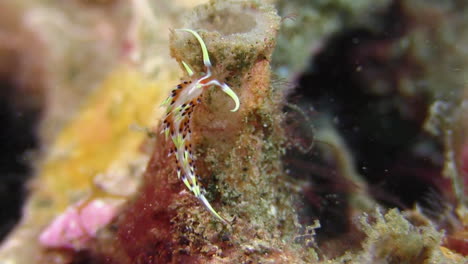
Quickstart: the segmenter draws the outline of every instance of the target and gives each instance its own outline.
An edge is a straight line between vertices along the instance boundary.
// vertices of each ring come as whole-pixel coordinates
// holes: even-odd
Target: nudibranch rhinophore
[[[234,100],[235,106],[231,111],[234,112],[239,109],[239,99],[235,93],[228,85],[217,80],[212,74],[212,67],[207,48],[203,40],[196,31],[189,29],[177,29],[180,31],[185,31],[193,34],[200,44],[202,51],[203,61],[205,68],[205,73],[198,77],[196,75],[187,63],[181,61],[191,79],[183,82],[176,86],[172,91],[170,96],[164,101],[163,106],[167,106],[166,116],[163,122],[161,133],[164,133],[167,140],[170,135],[172,146],[168,156],[174,155],[177,168],[177,176],[198,199],[206,208],[209,212],[224,223],[228,223],[224,218],[219,215],[206,198],[204,194],[206,191],[202,188],[197,180],[198,176],[195,167],[191,137],[192,129],[192,114],[197,105],[202,102],[202,95],[205,89],[213,86],[217,86]]]

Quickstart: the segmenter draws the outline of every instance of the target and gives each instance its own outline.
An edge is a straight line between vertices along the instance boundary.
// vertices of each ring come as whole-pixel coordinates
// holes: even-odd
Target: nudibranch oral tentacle
[[[238,110],[240,105],[239,99],[234,91],[225,83],[219,81],[212,76],[212,65],[209,56],[208,50],[202,38],[196,31],[189,29],[176,29],[179,31],[184,31],[192,34],[200,44],[205,68],[205,74],[197,78],[195,74],[188,64],[182,61],[182,64],[191,80],[182,82],[173,89],[170,96],[164,101],[162,105],[167,107],[166,116],[163,122],[161,133],[165,134],[166,139],[170,138],[169,142],[173,145],[170,150],[168,156],[174,155],[177,168],[177,176],[185,185],[205,207],[211,214],[224,223],[229,224],[226,220],[218,214],[216,210],[211,205],[204,195],[206,192],[200,185],[197,179],[196,169],[194,163],[191,138],[192,128],[192,114],[197,105],[201,103],[202,94],[205,89],[214,86],[220,87],[222,91],[232,98],[236,106],[230,111],[234,112]]]

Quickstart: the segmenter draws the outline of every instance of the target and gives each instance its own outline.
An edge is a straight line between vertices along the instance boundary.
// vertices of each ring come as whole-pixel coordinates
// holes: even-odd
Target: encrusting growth
[[[220,82],[212,76],[212,67],[207,49],[203,40],[197,32],[190,29],[178,29],[181,31],[185,31],[194,35],[200,44],[202,50],[203,60],[206,71],[203,75],[197,78],[195,74],[188,64],[182,61],[182,63],[192,80],[182,82],[174,88],[169,96],[162,105],[167,107],[166,116],[163,122],[163,127],[161,133],[165,134],[167,140],[170,135],[173,146],[169,152],[169,156],[174,155],[177,167],[177,175],[183,182],[186,186],[199,200],[206,208],[211,213],[225,224],[229,223],[216,212],[204,195],[205,191],[198,182],[193,156],[191,140],[191,131],[192,113],[197,105],[201,103],[203,91],[212,86],[218,86],[235,101],[235,108],[230,111],[235,112],[239,107],[239,99],[232,89],[225,83]]]

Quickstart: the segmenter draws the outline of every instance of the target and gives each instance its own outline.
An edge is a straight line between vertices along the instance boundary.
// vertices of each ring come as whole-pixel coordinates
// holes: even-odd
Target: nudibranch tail
[[[206,198],[202,193],[199,197],[199,199],[208,211],[217,218],[221,221],[226,224],[229,224],[229,222],[228,222],[217,213],[216,210],[214,210]]]
[[[177,167],[177,176],[184,183],[188,190],[192,192],[211,214],[224,223],[229,224],[211,205],[204,195],[205,191],[199,184],[197,180],[196,169],[193,158],[192,151],[191,132],[192,134],[191,120],[192,114],[196,106],[200,103],[204,89],[213,86],[218,86],[225,93],[233,99],[235,106],[231,111],[238,111],[240,104],[239,99],[235,93],[226,83],[222,83],[212,77],[212,68],[207,48],[203,40],[196,31],[189,29],[178,29],[193,34],[198,41],[202,49],[203,61],[206,70],[205,74],[199,77],[198,79],[194,77],[195,74],[188,64],[183,61],[181,62],[190,77],[192,81],[185,81],[174,88],[169,97],[162,104],[167,107],[166,116],[163,123],[163,128],[161,132],[165,134],[167,140],[170,136],[170,140],[173,146],[170,150],[168,156],[174,155]]]

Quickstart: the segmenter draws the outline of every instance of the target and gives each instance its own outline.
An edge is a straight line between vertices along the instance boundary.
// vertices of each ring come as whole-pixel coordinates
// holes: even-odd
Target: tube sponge
[[[190,28],[196,30],[201,36],[206,44],[216,70],[219,75],[241,76],[255,61],[265,59],[269,60],[273,50],[276,34],[279,29],[280,18],[272,5],[261,5],[251,1],[212,1],[208,4],[196,7],[193,12],[183,19],[184,23],[183,28]],[[171,36],[171,54],[179,63],[183,60],[191,65],[196,72],[203,71],[202,56],[197,42],[188,34],[174,32]]]

